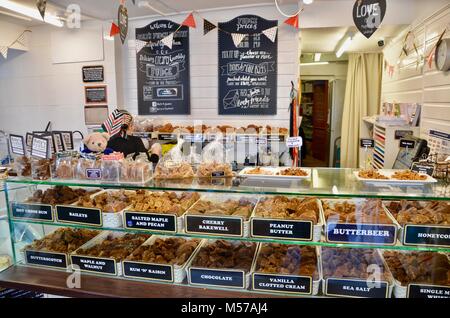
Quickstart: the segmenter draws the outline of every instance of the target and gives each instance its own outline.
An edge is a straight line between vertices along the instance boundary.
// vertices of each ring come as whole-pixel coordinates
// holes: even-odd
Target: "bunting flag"
[[[232,33],[231,34],[233,41],[234,44],[237,48],[238,46],[244,39],[247,35],[248,34]]]
[[[46,7],[47,1],[45,0],[37,0],[36,2],[36,6],[38,9],[43,20],[44,20],[45,16]]]
[[[203,19],[203,27],[204,35],[205,35],[216,28],[216,25],[215,25],[207,20],[205,19]]]
[[[135,0],[132,0],[133,5],[137,4],[135,2]]]
[[[434,58],[435,54],[435,52],[436,48],[433,48],[427,58],[427,63],[430,70],[432,67],[432,62]]]
[[[6,46],[1,46],[0,49],[0,54],[5,58],[3,59],[7,59],[8,49],[8,47]]]
[[[19,37],[15,42],[16,42],[23,46],[27,46],[25,44],[25,33],[22,33]]]
[[[110,30],[110,37],[112,37],[120,33],[120,30],[118,26],[113,22],[112,22]]]
[[[273,27],[262,31],[262,32],[271,42],[275,42],[275,40],[277,32],[277,26],[275,26]]]
[[[162,39],[161,40],[162,43],[170,49],[172,49],[174,33],[170,33],[170,34]]]
[[[196,28],[196,24],[192,11],[188,16],[181,24],[181,25],[190,27],[195,28]]]
[[[136,40],[135,42],[136,48],[136,52],[139,53],[147,44],[147,42],[139,40]]]
[[[299,27],[299,16],[298,14],[285,20],[284,23],[292,26],[296,28],[297,30]]]

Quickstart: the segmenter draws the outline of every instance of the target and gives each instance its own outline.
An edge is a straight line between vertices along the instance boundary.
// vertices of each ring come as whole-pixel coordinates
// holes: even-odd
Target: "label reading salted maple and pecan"
[[[176,215],[159,214],[151,213],[144,213],[125,211],[124,213],[125,223],[126,228],[134,229],[167,232],[177,232],[177,224]]]

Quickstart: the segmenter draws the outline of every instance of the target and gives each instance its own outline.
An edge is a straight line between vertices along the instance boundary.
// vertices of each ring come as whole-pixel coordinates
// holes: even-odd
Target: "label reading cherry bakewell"
[[[245,276],[244,271],[222,270],[214,270],[199,268],[189,268],[189,283],[195,285],[223,286],[231,287],[236,288],[245,288],[244,279]]]
[[[116,263],[114,259],[101,258],[91,257],[79,255],[71,255],[72,264],[79,266],[81,271],[100,273],[112,275],[117,275],[116,268]]]
[[[396,227],[393,225],[365,224],[335,223],[327,223],[326,232],[327,242],[346,243],[380,244],[388,245],[389,244],[394,245],[396,240]]]
[[[12,202],[12,212],[13,218],[27,219],[32,220],[53,221],[52,205],[34,204],[29,204]]]
[[[173,271],[172,266],[168,265],[150,264],[146,263],[125,261],[123,263],[123,272],[125,277],[146,279],[153,280],[166,281],[173,282]]]
[[[45,252],[26,250],[25,253],[26,263],[28,264],[41,266],[48,267],[52,267],[66,269],[68,264],[67,259],[67,255],[62,253]]]
[[[73,206],[56,206],[56,217],[58,222],[67,223],[86,224],[91,225],[102,226],[102,214],[100,209],[85,208]]]
[[[223,217],[197,216],[199,215],[186,215],[186,232],[189,233],[219,234],[226,236],[236,236],[243,237],[243,218]]]
[[[413,245],[446,246],[450,246],[450,227],[431,226],[411,225],[405,225],[404,231],[404,235],[403,240],[405,245]]]
[[[312,294],[312,278],[310,277],[303,276],[277,275],[261,274],[253,273],[253,289],[258,290],[278,292],[288,293],[305,294]]]
[[[176,215],[159,214],[149,213],[144,213],[124,211],[124,221],[125,227],[131,229],[148,230],[166,232],[177,232],[177,224]]]
[[[448,286],[427,285],[413,284],[408,284],[407,298],[423,298],[427,299],[440,298],[450,298],[450,287]]]
[[[256,237],[271,238],[273,237],[278,238],[293,239],[302,240],[312,240],[312,235],[313,231],[312,226],[312,222],[308,221],[280,220],[270,219],[256,218],[251,219],[252,228],[252,237]]]
[[[330,278],[326,279],[325,288],[325,294],[329,296],[359,297],[370,298],[388,298],[388,283],[383,281],[376,282],[367,280],[359,280]]]

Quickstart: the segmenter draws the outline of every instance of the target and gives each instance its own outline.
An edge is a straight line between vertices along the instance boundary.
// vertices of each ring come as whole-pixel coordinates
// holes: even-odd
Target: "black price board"
[[[435,165],[431,164],[423,164],[415,162],[414,162],[411,167],[411,170],[416,172],[426,174],[432,177],[435,170]]]
[[[273,238],[280,238],[311,241],[313,237],[313,225],[311,221],[282,220],[272,219],[256,218],[252,218],[251,223],[252,237]]]
[[[53,221],[52,205],[39,204],[21,203],[13,202],[11,206],[12,208],[12,214],[13,218],[20,219],[34,220],[47,221]]]
[[[173,273],[173,267],[169,265],[153,264],[139,262],[123,261],[123,273],[125,277],[134,278],[146,279],[151,280],[174,282]]]
[[[401,139],[399,143],[399,147],[402,148],[409,148],[411,149],[415,147],[415,142],[414,140],[402,139]]]
[[[178,24],[168,20],[159,20],[149,24],[142,28],[136,28],[136,40],[151,42],[140,51],[136,53],[138,90],[138,111],[139,115],[175,115],[190,114],[190,91],[189,28]],[[160,40],[175,32],[173,36],[172,49],[164,45]]]
[[[177,141],[178,138],[176,134],[167,134],[162,133],[158,134],[158,140],[165,141]]]
[[[325,294],[329,296],[359,297],[370,298],[388,298],[388,283],[383,281],[376,282],[364,280],[351,279],[347,279],[327,278],[325,284]]]
[[[230,236],[243,237],[243,218],[235,217],[220,217],[214,216],[192,215],[185,215],[186,225],[186,233],[193,233],[216,234],[226,236]]]
[[[83,82],[87,83],[92,82],[103,82],[104,80],[104,67],[100,65],[96,66],[84,66],[82,69]]]
[[[439,246],[450,247],[450,227],[431,225],[411,225],[407,224],[404,228],[403,233],[403,241],[404,245],[414,245],[435,246]]]
[[[268,291],[277,292],[287,293],[304,294],[312,295],[312,278],[304,276],[284,275],[271,274],[253,273],[253,289],[256,290]]]
[[[102,213],[100,209],[89,208],[85,208],[74,206],[69,206],[57,205],[56,208],[56,218],[58,222],[66,223],[85,224],[89,225],[102,226]]]
[[[327,223],[326,232],[327,241],[337,243],[350,243],[373,244],[395,245],[396,240],[396,233],[397,229],[395,225],[367,224],[337,223]]]
[[[365,148],[365,147],[369,148],[373,148],[375,144],[374,141],[374,139],[369,139],[361,138],[360,141],[360,147]]]
[[[105,104],[108,102],[107,95],[107,88],[106,84],[101,86],[86,86],[85,89],[85,103],[88,104]]]
[[[68,265],[67,255],[63,253],[49,252],[45,252],[29,250],[25,250],[25,256],[27,264],[46,267],[50,267],[66,269]]]
[[[116,261],[114,259],[104,258],[93,257],[89,256],[77,255],[71,255],[72,264],[79,266],[80,270],[82,271],[99,273],[111,275],[117,275],[116,265]]]
[[[244,271],[232,270],[225,270],[197,268],[189,268],[189,283],[193,285],[220,286],[224,286],[232,288],[245,288],[245,275]]]
[[[26,152],[26,148],[25,143],[23,136],[11,134],[9,135],[11,151],[14,154],[24,156]]]
[[[355,25],[362,34],[367,38],[369,38],[373,35],[380,25],[385,15],[386,11],[386,0],[359,0],[355,2],[353,8],[353,18]]]
[[[448,286],[429,285],[421,284],[409,284],[407,292],[407,298],[421,298],[425,299],[442,298],[450,298],[450,287]]]
[[[273,42],[261,32],[279,25],[277,20],[267,20],[255,15],[243,15],[223,23],[219,23],[219,29],[226,31],[218,32],[218,47],[219,62],[218,66],[219,82],[219,115],[275,115],[277,111],[277,37],[276,35]],[[246,34],[240,44],[236,47],[234,43],[232,34]]]
[[[125,211],[124,214],[124,224],[127,229],[131,229],[146,230],[164,232],[169,232],[173,233],[177,232],[177,216],[170,214],[146,213],[139,212]]]

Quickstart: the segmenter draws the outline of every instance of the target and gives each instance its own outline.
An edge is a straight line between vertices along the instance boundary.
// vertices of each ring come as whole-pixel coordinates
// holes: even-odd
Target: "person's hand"
[[[150,150],[151,154],[154,154],[159,156],[160,158],[162,154],[162,148],[161,144],[157,143],[155,143],[151,146]]]

